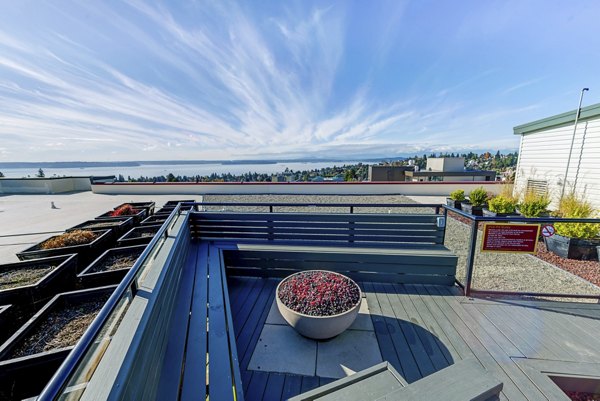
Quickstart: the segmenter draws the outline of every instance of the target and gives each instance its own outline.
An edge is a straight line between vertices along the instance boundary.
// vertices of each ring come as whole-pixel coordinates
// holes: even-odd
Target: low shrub
[[[572,193],[562,198],[559,204],[559,208],[555,213],[556,216],[566,218],[593,218],[597,216],[597,211],[593,208],[591,204],[584,199]],[[554,225],[557,234],[567,237],[582,239],[594,239],[600,236],[600,223],[557,223]]]
[[[506,197],[502,195],[498,195],[488,201],[488,206],[489,210],[495,213],[500,213],[505,214],[514,213],[516,208],[516,200],[511,197]]]
[[[314,316],[329,316],[339,314],[348,311],[358,303],[360,299],[360,292],[355,283],[348,278],[340,274],[331,272],[321,271],[308,271],[295,274],[285,279],[279,287],[279,291],[277,295],[283,304],[294,311],[307,315]]]
[[[551,202],[550,198],[546,195],[538,195],[532,192],[528,192],[524,197],[522,202],[518,205],[520,213],[524,216],[530,218],[539,217],[543,214],[547,213],[547,208]]]
[[[488,199],[488,195],[484,188],[480,187],[475,189],[470,193],[469,198],[470,203],[474,206],[484,206]]]
[[[464,190],[460,189],[459,189],[450,193],[450,199],[454,200],[455,201],[461,201],[465,200],[465,195]]]
[[[109,214],[112,217],[125,216],[138,214],[139,210],[128,204],[125,204],[116,209]]]
[[[64,247],[71,246],[86,244],[92,242],[99,235],[91,231],[83,230],[76,230],[71,232],[65,233],[51,238],[47,240],[40,244],[40,249],[52,249]]]

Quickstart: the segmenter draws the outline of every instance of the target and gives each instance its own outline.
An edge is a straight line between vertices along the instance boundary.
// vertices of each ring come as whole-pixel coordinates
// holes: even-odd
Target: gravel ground
[[[524,254],[484,253],[479,252],[481,244],[481,231],[478,238],[473,279],[473,288],[485,290],[557,293],[600,294],[600,289],[585,280],[533,256]],[[203,202],[232,202],[315,203],[393,203],[418,204],[413,200],[401,195],[345,196],[307,195],[206,195]],[[464,283],[469,241],[469,227],[456,219],[449,218],[447,224],[445,246],[458,256],[457,278]],[[394,213],[400,211],[404,213],[424,213],[428,208],[379,208],[354,209],[358,213]],[[289,208],[276,208],[275,211],[348,212],[348,208],[320,207],[299,208],[291,207]],[[226,210],[268,211],[265,207],[245,208],[226,207]]]
[[[104,271],[111,271],[115,270],[128,268],[132,267],[141,253],[136,255],[130,255],[112,256],[102,263],[97,265],[94,269],[89,271],[89,273],[92,273]]]

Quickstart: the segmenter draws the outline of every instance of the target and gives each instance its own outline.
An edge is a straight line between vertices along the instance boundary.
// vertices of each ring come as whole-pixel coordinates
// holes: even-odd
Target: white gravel
[[[473,288],[489,290],[555,293],[600,294],[600,289],[579,277],[554,266],[533,256],[522,254],[498,253],[483,253],[479,251],[481,244],[481,234],[479,232],[473,279]],[[204,202],[217,202],[304,203],[399,203],[418,204],[413,200],[401,195],[345,196],[305,195],[204,195]],[[458,256],[457,277],[461,282],[465,280],[470,228],[462,222],[449,218],[447,224],[445,246]],[[424,208],[373,208],[355,209],[355,213],[422,213],[432,209]],[[276,208],[275,211],[331,212],[336,213],[348,212],[348,208],[318,207],[303,208],[295,207]],[[253,207],[252,211],[268,211],[267,207]],[[226,207],[226,210],[244,210],[240,208]]]

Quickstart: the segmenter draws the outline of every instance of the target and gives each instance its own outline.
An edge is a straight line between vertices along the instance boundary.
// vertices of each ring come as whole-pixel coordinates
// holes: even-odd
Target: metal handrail
[[[56,372],[37,399],[39,401],[52,401],[57,399],[62,393],[69,380],[77,368],[80,362],[93,343],[95,339],[127,291],[133,287],[138,274],[141,268],[162,237],[168,235],[171,224],[180,213],[181,204],[179,203],[134,264],[121,282],[113,292],[88,328]]]

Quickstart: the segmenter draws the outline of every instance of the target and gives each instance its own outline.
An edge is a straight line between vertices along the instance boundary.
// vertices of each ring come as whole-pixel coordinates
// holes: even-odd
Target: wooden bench
[[[364,247],[373,246],[380,248],[387,246],[423,246],[443,244],[445,225],[444,215],[434,214],[365,214],[343,213],[252,213],[230,212],[192,212],[190,218],[192,237],[208,240],[230,240],[286,242],[327,245],[352,245]]]
[[[472,358],[463,360],[413,383],[407,384],[393,367],[386,362],[344,378],[291,398],[289,401],[405,401],[439,400],[450,401],[497,401],[504,384],[483,368],[479,362]]]
[[[118,328],[83,392],[82,400],[106,400],[135,399],[180,400],[212,399],[217,400],[243,400],[241,377],[239,369],[224,266],[221,251],[205,242],[200,243],[191,240],[186,214],[178,218],[172,233],[152,257],[146,273],[142,275],[139,288],[135,294]]]
[[[456,272],[457,256],[442,246],[429,247],[425,249],[395,248],[366,248],[335,246],[280,245],[276,243],[258,244],[249,244],[241,242],[219,242],[218,244],[223,250],[227,272],[232,276],[285,277],[297,271],[315,269],[323,269],[335,271],[347,275],[357,281],[454,285]]]

